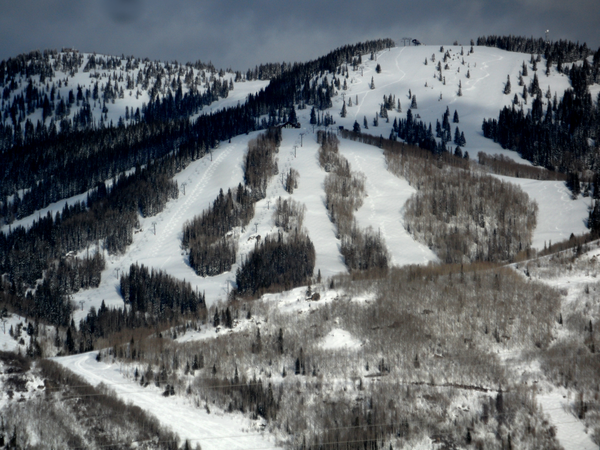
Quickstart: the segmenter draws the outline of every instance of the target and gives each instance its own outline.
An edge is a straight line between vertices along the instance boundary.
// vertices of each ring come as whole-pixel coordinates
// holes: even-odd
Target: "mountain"
[[[267,429],[282,447],[311,447],[323,442],[406,448],[435,443],[454,449],[478,445],[560,448],[568,439],[556,419],[562,394],[581,399],[569,405],[580,414],[576,425],[593,424],[598,410],[594,384],[597,301],[593,300],[595,252],[586,224],[597,192],[593,176],[596,115],[584,128],[587,147],[566,166],[536,167],[485,130],[504,107],[528,117],[534,110],[600,93],[591,74],[582,93],[570,94],[579,67],[596,67],[596,56],[587,50],[553,64],[561,53],[536,44],[552,61],[548,65],[502,41],[488,38],[487,45],[394,47],[389,39],[347,46],[308,63],[265,65],[244,73],[217,70],[209,64],[161,63],[71,51],[33,53],[0,63],[3,94],[1,138],[3,168],[2,301],[15,317],[54,325],[15,348],[45,356],[94,351],[55,359],[93,384],[114,384],[117,395],[146,409],[195,446],[221,448],[213,440],[227,436],[234,446],[248,447],[228,429]],[[583,355],[578,374],[568,374],[558,360],[571,351]],[[527,90],[535,78],[544,95],[526,102],[519,77]],[[555,423],[548,422],[535,406],[533,381],[540,381],[540,401]],[[572,116],[566,113],[544,124],[549,132]],[[574,247],[551,258],[540,255]],[[36,443],[42,438],[19,428]],[[212,424],[203,430],[194,428],[203,421]]]

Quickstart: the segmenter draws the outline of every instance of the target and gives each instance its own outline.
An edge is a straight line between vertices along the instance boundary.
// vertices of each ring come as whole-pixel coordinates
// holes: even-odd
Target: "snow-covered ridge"
[[[15,73],[7,72],[0,82],[2,93],[2,113],[0,123],[14,127],[16,121],[24,132],[27,120],[35,127],[38,121],[48,126],[53,120],[60,129],[60,121],[66,119],[77,125],[76,116],[82,113],[89,106],[92,122],[117,125],[121,122],[126,125],[140,119],[143,113],[143,107],[152,100],[169,98],[180,99],[187,94],[204,94],[210,90],[217,98],[230,100],[224,104],[212,106],[210,110],[231,106],[244,101],[248,94],[257,92],[268,84],[268,80],[246,80],[247,75],[239,72],[217,70],[210,64],[197,63],[191,64],[168,63],[130,57],[104,55],[67,51],[55,53],[46,53],[37,57],[25,56],[26,61],[22,70]],[[239,93],[234,92],[237,87],[241,88]]]

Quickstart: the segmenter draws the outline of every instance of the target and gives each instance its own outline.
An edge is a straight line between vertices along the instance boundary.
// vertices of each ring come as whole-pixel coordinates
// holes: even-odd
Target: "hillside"
[[[43,107],[12,107],[35,86],[46,95],[53,87],[58,103],[80,84],[83,94],[61,118],[65,127],[73,126],[89,103],[93,126],[78,130],[102,143],[109,132],[119,141],[126,131],[145,127],[156,136],[141,142],[136,164],[98,172],[99,182],[20,217],[16,215],[2,227],[3,299],[13,314],[7,324],[16,326],[27,303],[40,322],[51,320],[38,312],[59,296],[72,321],[57,319],[37,337],[44,353],[93,384],[113,386],[116,396],[143,408],[184,440],[204,448],[221,448],[224,437],[232,447],[329,448],[342,443],[387,448],[507,448],[568,448],[590,448],[598,439],[598,392],[593,380],[599,304],[595,294],[595,246],[590,237],[564,244],[577,249],[552,257],[536,257],[546,247],[588,233],[587,219],[596,191],[578,183],[579,193],[565,183],[563,175],[541,169],[482,135],[482,122],[512,104],[520,72],[532,55],[479,46],[428,46],[387,48],[382,43],[327,72],[328,57],[302,69],[285,65],[261,66],[264,72],[231,73],[202,64],[179,65],[67,52],[36,56],[50,67],[26,77],[17,73],[5,87],[4,130],[16,120],[36,122],[44,117]],[[199,249],[233,248],[234,263],[216,276],[199,276],[183,238],[189,225],[243,187],[248,190],[253,216]],[[239,292],[240,275],[268,242],[281,244],[282,261],[299,235],[314,247],[313,276],[293,285],[269,286],[252,296]],[[100,222],[104,204],[130,219],[103,237],[54,246],[57,231],[92,212]],[[251,183],[249,149],[260,144],[265,126],[295,118],[299,128],[283,128],[258,186]],[[555,67],[537,72],[541,89],[559,100],[571,85],[569,77]],[[478,163],[478,153],[512,159],[522,177],[503,176]],[[30,270],[13,262],[29,238],[38,249],[48,234],[54,239]],[[284,99],[277,96],[298,69],[311,74],[302,83],[306,98]],[[62,287],[64,272],[82,263],[78,276],[92,279],[87,285]],[[228,107],[245,120],[243,133],[219,131],[231,120]],[[4,208],[44,181],[42,176],[5,198]],[[570,353],[580,355],[575,375],[558,361]],[[124,276],[140,304],[124,301]],[[151,269],[152,288],[134,277]],[[228,214],[250,207],[237,198]],[[28,351],[9,339],[2,349]],[[120,228],[126,232],[115,248],[111,240]],[[184,96],[198,105],[183,113]],[[61,212],[63,222],[41,222]],[[292,210],[285,223],[282,199]],[[93,98],[96,81],[105,98]],[[593,83],[588,90],[595,99],[600,87]],[[375,137],[370,146],[358,131]],[[159,139],[158,150],[143,150]],[[146,198],[156,191],[158,200],[128,200]],[[507,76],[514,90],[505,94]],[[39,230],[41,238],[25,237]]]

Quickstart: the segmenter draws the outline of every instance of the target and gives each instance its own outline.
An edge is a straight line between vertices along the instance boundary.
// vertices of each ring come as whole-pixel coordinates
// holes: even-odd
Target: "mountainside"
[[[318,448],[346,444],[353,448],[425,448],[438,443],[443,448],[569,448],[561,404],[575,412],[580,449],[598,442],[598,388],[594,381],[599,304],[595,294],[596,234],[588,235],[600,189],[595,181],[598,115],[591,113],[590,124],[573,123],[574,139],[585,135],[586,147],[578,155],[564,151],[560,164],[536,166],[489,133],[484,120],[495,120],[504,107],[527,118],[537,109],[552,111],[543,126],[547,133],[573,117],[554,105],[600,96],[600,86],[590,74],[581,93],[572,94],[574,72],[596,67],[597,57],[586,51],[556,63],[556,49],[545,57],[477,45],[396,47],[386,40],[344,47],[309,63],[264,65],[244,73],[217,70],[210,64],[162,63],[66,51],[34,53],[0,63],[0,86],[3,90],[0,143],[2,165],[1,302],[11,314],[11,331],[22,320],[36,323],[26,341],[9,340],[5,349],[52,357],[93,384],[114,384],[116,395],[147,410],[189,444],[221,449],[223,437],[234,447],[278,445],[283,448]],[[519,45],[489,38],[487,44],[513,49]],[[41,435],[19,428],[43,449]],[[559,361],[576,357],[577,374]],[[535,405],[538,392],[550,421]],[[265,429],[272,433],[264,442],[257,432]],[[16,407],[7,399],[3,417]],[[591,100],[590,112],[600,108],[598,100]],[[38,333],[37,322],[50,324]]]

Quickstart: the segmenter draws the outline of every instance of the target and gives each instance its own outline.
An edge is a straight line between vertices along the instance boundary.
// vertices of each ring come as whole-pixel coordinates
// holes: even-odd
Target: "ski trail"
[[[161,389],[151,385],[145,388],[125,376],[134,369],[117,363],[112,363],[108,360],[100,362],[96,361],[97,351],[65,357],[56,358],[55,361],[82,377],[93,386],[103,383],[111,388],[118,397],[141,408],[158,419],[162,424],[178,434],[181,440],[188,439],[194,448],[198,443],[204,450],[220,450],[224,448],[231,450],[255,448],[277,448],[267,434],[257,433],[251,422],[240,415],[232,414],[222,414],[217,408],[210,414],[205,411],[199,398],[185,398],[179,395],[164,397]]]
[[[550,416],[551,421],[556,428],[556,437],[560,444],[567,450],[596,450],[598,447],[592,440],[590,435],[586,432],[584,423],[567,410],[569,401],[563,399],[563,396],[557,392],[544,395],[538,395],[537,399],[543,411]]]
[[[377,209],[373,198],[379,198],[381,195],[380,191],[374,183],[372,183],[370,178],[365,175],[367,189],[367,193],[371,193],[371,195],[367,195],[367,199],[370,211],[369,218],[369,223],[378,223],[378,232],[382,235],[387,248],[387,242],[388,242],[385,224],[385,221],[381,219],[380,215],[378,220]],[[354,154],[354,161],[360,172],[364,173],[362,163],[365,159]],[[391,253],[388,248],[388,252],[391,258],[391,265],[395,264],[395,259],[392,252]]]
[[[181,226],[181,220],[191,205],[195,203],[211,179],[213,175],[219,166],[231,152],[235,146],[228,146],[226,150],[220,153],[205,172],[189,194],[185,196],[186,198],[182,203],[175,206],[176,210],[164,227],[161,229],[157,228],[157,234],[159,238],[152,250],[151,256],[155,257],[163,247],[166,241],[172,239],[173,234],[179,230]],[[167,264],[168,258],[162,265]],[[164,220],[160,217],[159,221]]]

